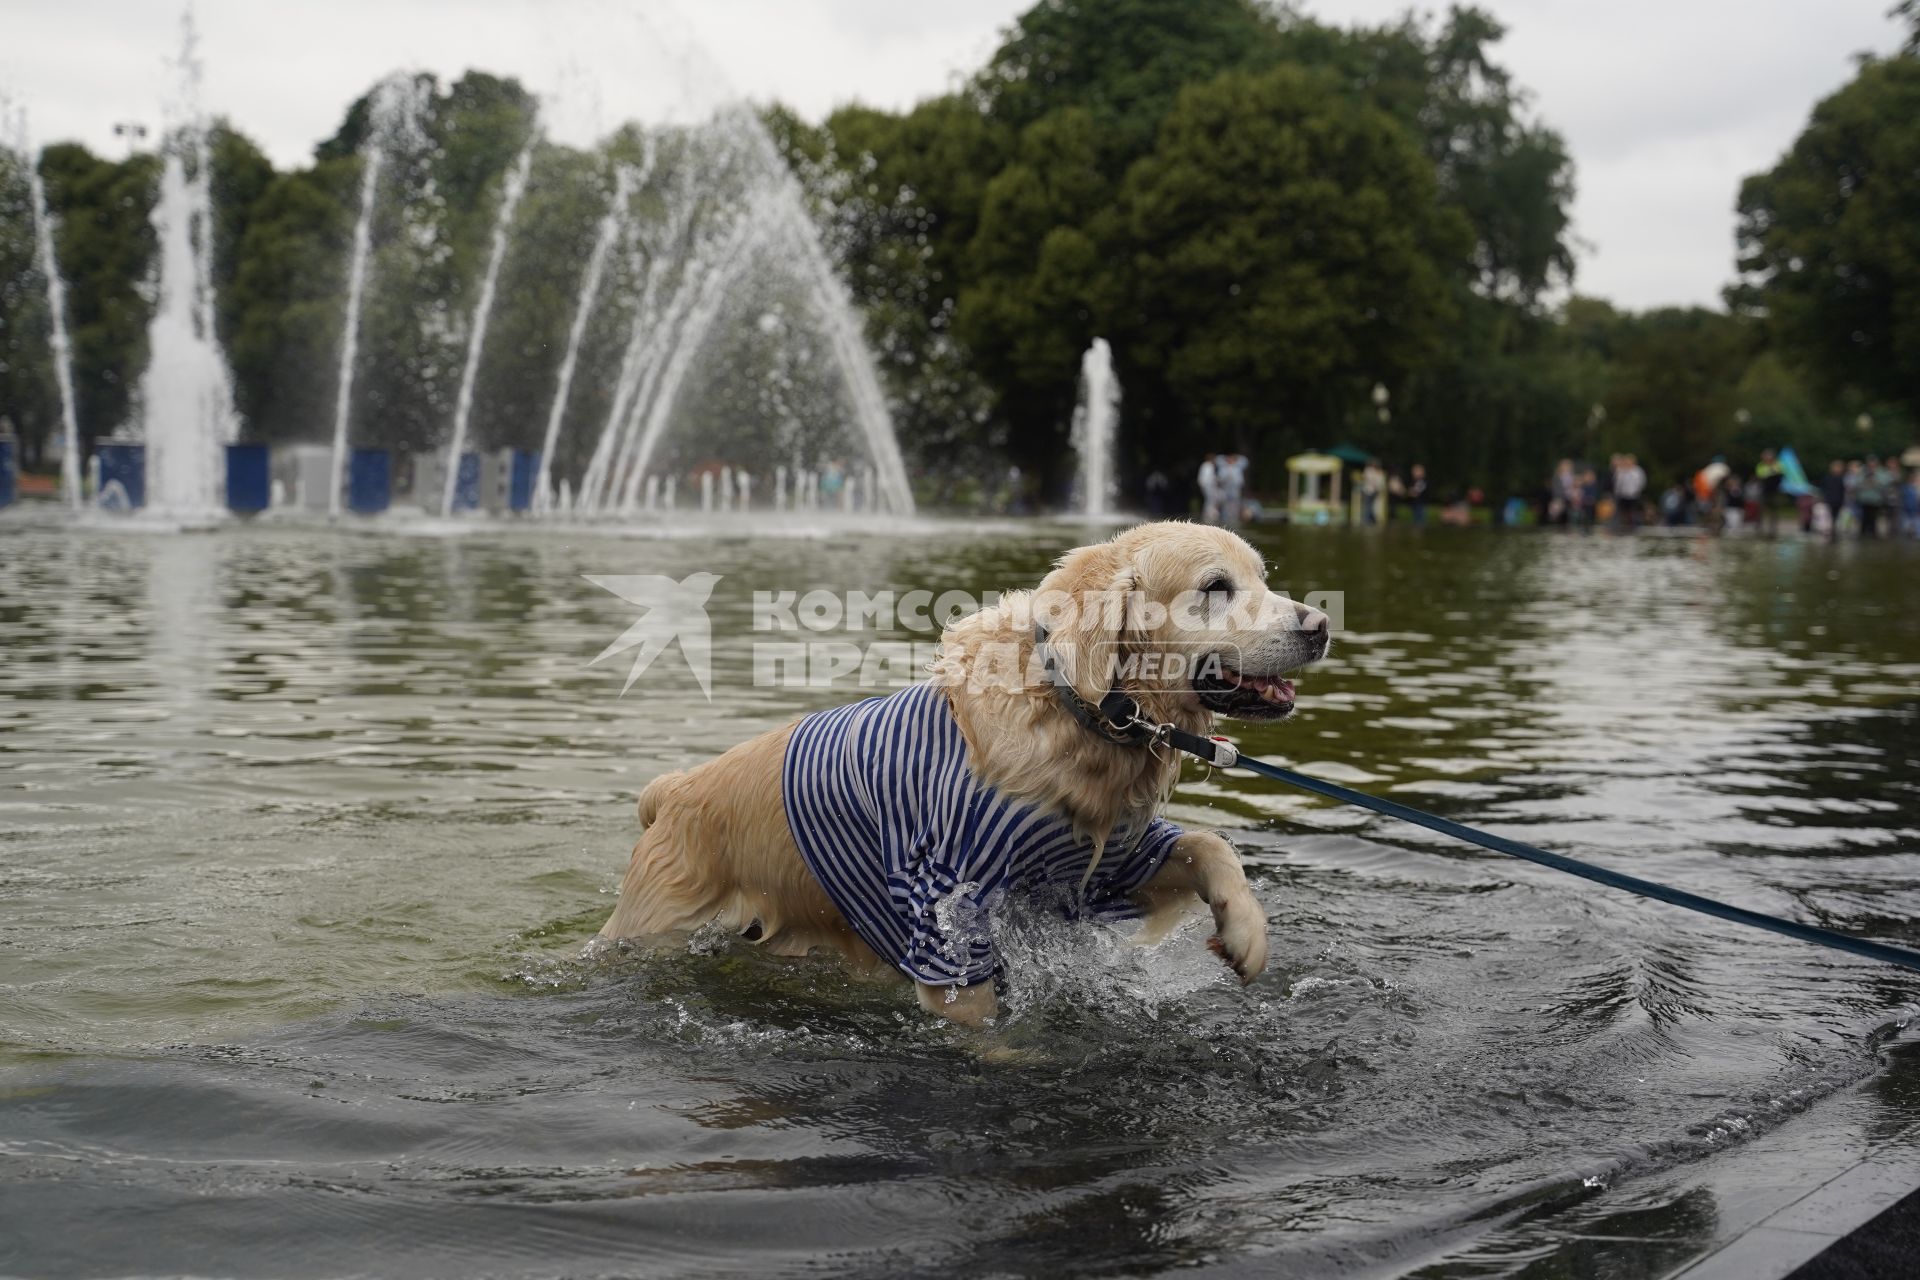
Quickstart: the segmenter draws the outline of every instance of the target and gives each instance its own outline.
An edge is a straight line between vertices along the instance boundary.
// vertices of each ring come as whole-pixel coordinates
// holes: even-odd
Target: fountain
[[[489,257],[470,326],[468,348],[457,399],[440,512],[449,515],[456,514],[456,497],[467,436],[475,383],[492,313],[500,268],[506,254],[513,218],[526,188],[538,135],[537,128],[529,137],[508,176],[497,212],[491,239]]]
[[[700,479],[704,508],[733,517],[755,510],[752,466],[769,455],[787,458],[774,476],[762,475],[761,510],[913,513],[913,500],[871,354],[793,172],[755,111],[738,104],[647,130],[631,124],[584,147],[545,139],[557,116],[541,106],[542,132],[523,143],[496,182],[490,233],[466,316],[448,316],[438,300],[464,290],[448,266],[478,257],[465,232],[479,193],[440,172],[443,129],[456,127],[431,76],[398,73],[378,85],[351,119],[359,155],[342,289],[326,307],[339,317],[339,350],[326,356],[333,400],[321,443],[276,442],[273,473],[249,468],[248,511],[287,504],[330,513],[385,509],[384,491],[377,505],[349,498],[356,432],[423,459],[445,421],[443,464],[412,467],[428,480],[422,506],[449,513],[476,435],[519,451],[484,461],[486,504],[587,520],[673,509],[676,472],[692,479],[704,456],[728,460]],[[152,219],[158,247],[150,364],[135,402],[145,447],[145,493],[155,508],[189,514],[217,512],[239,425],[232,382],[215,330],[210,137],[198,104],[200,73],[190,23],[183,66],[187,111],[163,149],[160,194]],[[70,498],[85,492],[61,279],[48,269]],[[574,287],[563,316],[526,303],[526,276],[562,272]],[[736,435],[728,399],[747,377],[778,383]],[[485,416],[497,364],[512,364],[513,426],[499,428]],[[52,265],[54,231],[36,171],[32,176],[38,257]],[[120,460],[112,476],[129,505],[142,503],[141,485]],[[799,384],[816,399],[795,410],[793,369],[818,369],[818,381]],[[535,414],[522,413],[529,375],[542,381]],[[730,423],[709,443],[683,424]],[[572,245],[560,260],[524,252],[532,246]],[[388,453],[381,462],[406,475],[407,458]],[[262,430],[283,432],[289,419],[279,410]],[[743,307],[761,324],[735,323]]]
[[[44,279],[51,324],[51,356],[61,408],[63,437],[62,487],[70,507],[77,510],[82,502],[81,451],[72,374],[71,342],[67,325],[66,287],[55,253],[53,222],[47,203],[45,189],[27,126],[25,111],[18,116],[17,136],[19,153],[27,174],[37,259]]]
[[[596,235],[577,301],[541,448],[534,502],[536,514],[551,507],[551,464],[587,325],[611,252],[626,223],[631,196],[650,176],[656,154],[652,138],[648,138],[642,165],[638,171],[623,165],[616,172],[614,190]],[[653,507],[651,492],[646,506]]]
[[[420,107],[420,89],[410,79],[394,76],[374,90],[371,125],[362,148],[362,170],[359,188],[359,204],[352,245],[347,302],[337,382],[328,511],[338,517],[344,496],[350,412],[360,328],[371,251],[372,223],[377,200],[379,177],[389,147],[400,134],[415,127]]]
[[[708,271],[695,304],[685,314],[658,385],[653,389],[647,421],[631,448],[631,470],[643,470],[651,459],[692,359],[718,315],[725,293],[748,261],[751,251],[762,246],[778,253],[782,262],[797,268],[813,312],[823,327],[879,481],[869,496],[868,508],[910,515],[915,507],[872,358],[860,334],[850,297],[831,266],[817,228],[806,211],[799,186],[757,116],[746,110],[725,112],[716,123],[754,166],[758,195],[739,215],[739,225],[716,263]]]
[[[624,505],[630,505],[637,476],[645,471],[656,443],[675,405],[679,388],[719,314],[727,290],[748,263],[760,229],[753,207],[739,214],[717,249],[696,253],[688,264],[669,306],[659,339],[645,352],[649,357],[629,407],[620,437],[634,442],[622,449],[610,492]]]
[[[1082,514],[1097,517],[1112,515],[1116,487],[1114,455],[1122,391],[1114,374],[1110,346],[1104,338],[1095,338],[1083,358],[1080,401],[1073,418],[1072,440],[1080,461],[1080,501]]]
[[[148,334],[149,360],[141,385],[148,506],[170,513],[201,516],[219,512],[224,447],[238,436],[230,376],[214,328],[214,296],[211,276],[212,242],[211,167],[206,126],[197,101],[201,70],[196,54],[197,39],[190,16],[185,20],[181,69],[185,123],[175,130],[166,148],[159,197],[151,218],[159,250],[158,295]]]
[[[610,407],[579,488],[581,511],[594,513],[605,493],[615,461],[614,454],[649,366],[649,355],[664,324],[659,296],[675,258],[672,252],[690,227],[694,210],[693,167],[683,164],[677,170],[674,184],[664,195],[666,210],[665,225],[644,236],[639,251],[645,262],[640,293],[634,309]],[[689,252],[688,271],[698,265]]]
[[[912,498],[870,354],[865,351],[846,291],[834,275],[795,181],[757,117],[742,109],[723,112],[709,126],[680,135],[674,183],[664,193],[665,216],[642,239],[646,263],[611,403],[581,480],[579,508],[584,514],[629,514],[645,508],[640,487],[680,406],[681,394],[734,290],[761,257],[769,271],[792,271],[818,319],[876,473],[865,508],[911,514]],[[721,478],[718,510],[744,506],[738,488]],[[715,190],[737,193],[716,201]]]

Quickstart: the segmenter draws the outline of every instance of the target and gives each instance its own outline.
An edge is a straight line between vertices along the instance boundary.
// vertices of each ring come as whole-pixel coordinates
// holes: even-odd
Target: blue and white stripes
[[[786,817],[804,860],[861,938],[881,956],[916,980],[932,985],[970,985],[991,979],[997,967],[988,926],[993,909],[1010,893],[1045,898],[1071,919],[1125,920],[1140,914],[1128,897],[1158,870],[1181,831],[1163,819],[1114,832],[1081,893],[1093,849],[1073,836],[1067,819],[1000,796],[973,777],[963,738],[940,689],[924,684],[808,716],[796,727],[786,751],[782,781]]]

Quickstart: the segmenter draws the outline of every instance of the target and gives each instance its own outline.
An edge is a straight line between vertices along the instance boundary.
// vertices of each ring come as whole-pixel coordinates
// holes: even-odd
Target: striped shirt
[[[940,689],[924,684],[808,716],[797,724],[786,750],[781,787],[787,820],[803,859],[857,933],[876,953],[917,981],[936,986],[972,985],[993,978],[997,968],[990,928],[992,912],[1012,894],[1040,899],[1068,919],[1126,920],[1141,914],[1129,897],[1158,870],[1182,831],[1161,818],[1113,833],[1089,878],[1092,845],[1074,836],[1068,818],[999,795],[974,777],[963,736]]]

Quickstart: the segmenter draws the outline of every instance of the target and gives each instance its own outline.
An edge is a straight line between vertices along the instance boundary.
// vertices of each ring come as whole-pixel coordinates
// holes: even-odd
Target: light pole
[[[1391,417],[1390,408],[1390,393],[1384,384],[1377,381],[1372,390],[1371,397],[1376,410],[1378,421],[1383,424],[1389,423]]]
[[[114,135],[126,143],[128,158],[131,158],[138,146],[144,142],[148,135],[148,130],[146,126],[137,122],[117,122],[112,126]]]

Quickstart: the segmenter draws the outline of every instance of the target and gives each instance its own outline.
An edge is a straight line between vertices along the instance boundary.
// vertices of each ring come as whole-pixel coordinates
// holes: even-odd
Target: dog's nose
[[[1301,604],[1300,609],[1300,629],[1305,636],[1316,657],[1324,656],[1330,647],[1330,618],[1325,612]]]

